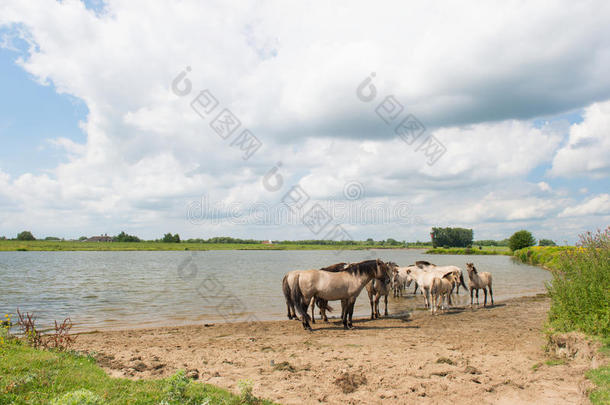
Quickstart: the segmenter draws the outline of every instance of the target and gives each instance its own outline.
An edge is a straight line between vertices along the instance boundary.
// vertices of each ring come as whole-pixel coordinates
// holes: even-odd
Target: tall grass
[[[551,268],[553,278],[547,286],[551,299],[551,307],[549,313],[549,321],[551,328],[559,332],[578,330],[588,334],[608,337],[610,330],[610,227],[603,232],[589,233],[582,235],[576,248],[560,250],[554,259],[546,261],[554,264]]]

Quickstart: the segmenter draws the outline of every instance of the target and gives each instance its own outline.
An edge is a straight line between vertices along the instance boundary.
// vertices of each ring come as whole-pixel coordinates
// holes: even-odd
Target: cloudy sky
[[[427,240],[431,226],[462,226],[474,229],[476,239],[503,238],[524,227],[539,237],[574,243],[579,233],[608,226],[610,218],[610,5],[607,1],[505,2],[363,2],[209,1],[150,1],[3,0],[0,6],[0,235],[12,236],[28,228],[37,236],[75,237],[123,231],[154,239],[166,232],[179,232],[183,238],[221,236],[284,239],[322,238],[338,224],[353,238]]]

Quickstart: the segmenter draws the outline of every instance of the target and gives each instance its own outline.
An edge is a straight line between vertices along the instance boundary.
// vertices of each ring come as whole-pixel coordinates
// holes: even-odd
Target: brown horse
[[[291,287],[294,283],[295,275],[303,270],[295,270],[287,273],[282,280],[282,289],[285,297],[287,308],[287,313],[288,319],[298,319],[295,310],[294,302],[292,300],[292,296]],[[324,321],[329,321],[326,315],[326,311],[332,312],[332,308],[323,300],[316,300],[313,296],[310,304],[312,308],[312,323],[315,323],[315,304],[317,304],[320,309],[320,313]],[[342,271],[345,267],[347,263],[338,263],[327,267],[321,268],[320,270],[333,272]]]
[[[487,289],[491,297],[491,304],[494,305],[492,286],[492,275],[487,272],[483,272],[479,273],[476,269],[473,263],[467,263],[467,270],[469,275],[470,283],[469,282],[470,290],[471,302],[470,306],[472,307],[473,303],[473,291],[476,290],[477,305],[479,305],[479,289],[483,289],[485,295],[484,304],[485,308],[487,301]]]
[[[383,280],[389,277],[390,270],[386,263],[378,259],[348,265],[342,272],[331,272],[320,270],[305,270],[296,274],[292,291],[292,299],[302,319],[303,327],[307,330],[311,330],[307,311],[309,303],[313,297],[326,301],[341,300],[342,304],[342,322],[345,329],[353,328],[352,322],[354,306],[357,297],[366,284],[374,278]]]

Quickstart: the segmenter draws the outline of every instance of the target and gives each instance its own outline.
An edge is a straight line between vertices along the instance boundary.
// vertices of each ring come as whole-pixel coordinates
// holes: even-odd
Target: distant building
[[[106,234],[103,235],[90,237],[90,238],[83,240],[86,242],[111,242],[113,241],[113,237],[109,236]]]
[[[263,243],[261,244],[266,244],[271,245],[273,244],[272,240],[265,240],[261,242]]]

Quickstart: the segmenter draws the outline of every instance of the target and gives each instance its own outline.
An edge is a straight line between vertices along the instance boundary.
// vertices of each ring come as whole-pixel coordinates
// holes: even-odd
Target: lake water
[[[317,268],[339,262],[356,262],[374,257],[397,262],[401,267],[422,259],[439,265],[454,264],[463,269],[468,284],[465,262],[474,262],[478,270],[492,272],[494,280],[494,297],[496,301],[518,296],[533,295],[545,291],[544,283],[550,279],[550,273],[539,268],[518,263],[507,256],[478,256],[428,255],[416,250],[334,251],[213,251],[191,252],[0,252],[0,315],[16,313],[16,309],[35,313],[41,326],[50,325],[53,319],[61,320],[69,315],[79,331],[101,329],[190,324],[208,322],[285,319],[286,309],[281,287],[282,276],[289,270]],[[389,314],[405,313],[423,305],[423,298],[410,293],[402,298],[389,298]],[[354,317],[371,314],[365,289],[357,301]],[[457,304],[465,304],[469,300],[466,293],[461,293]],[[340,302],[330,303],[336,310],[333,315],[340,311]]]

